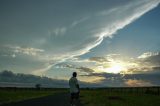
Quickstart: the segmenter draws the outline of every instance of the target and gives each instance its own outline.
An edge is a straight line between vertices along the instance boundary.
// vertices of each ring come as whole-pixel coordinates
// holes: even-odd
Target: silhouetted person
[[[79,98],[79,95],[80,91],[78,81],[76,77],[77,77],[77,73],[75,72],[73,72],[73,74],[69,81],[70,90],[71,102],[70,100],[71,106],[75,106],[75,101],[76,103]]]

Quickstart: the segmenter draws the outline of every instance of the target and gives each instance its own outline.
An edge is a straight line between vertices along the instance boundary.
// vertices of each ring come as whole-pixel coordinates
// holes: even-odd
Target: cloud
[[[106,11],[105,13],[108,13],[104,15],[104,10],[102,16],[109,15],[111,15],[110,17],[115,21],[113,23],[110,19],[111,23],[109,22],[107,22],[111,24],[108,25],[106,25],[106,27],[101,28],[99,32],[95,35],[101,37],[101,38],[106,37],[112,37],[114,33],[118,32],[116,31],[123,28],[127,25],[131,23],[138,18],[142,16],[142,15],[158,5],[160,3],[157,1],[149,2],[148,0],[148,2],[144,0],[145,1],[139,1],[128,3],[128,4],[124,6],[120,6],[112,9],[110,11]],[[119,16],[119,18],[112,17],[112,15],[116,15],[114,16]],[[128,13],[127,15],[124,14]],[[123,16],[120,15],[122,15],[123,13]],[[120,19],[122,20],[119,20]]]
[[[84,72],[88,74],[89,73],[95,72],[93,71],[95,70],[85,67],[77,67],[79,68],[75,68],[78,69],[82,74]]]
[[[141,54],[143,55],[138,56],[138,58],[135,57],[128,57],[118,54],[109,54],[105,56],[99,57],[91,57],[88,59],[90,62],[94,62],[96,65],[95,69],[102,70],[108,72],[110,67],[112,68],[113,67],[115,71],[116,69],[114,68],[118,67],[121,68],[121,71],[123,74],[128,73],[142,73],[151,72],[151,73],[156,70],[159,70],[160,65],[159,62],[160,64],[159,52],[149,52],[149,57],[148,55],[143,58],[139,58],[140,57],[144,55],[145,54],[146,56],[146,53]]]
[[[79,69],[81,73],[82,72],[87,71],[85,72],[89,74],[92,73],[104,73],[102,72],[111,73],[115,73],[113,72],[119,73],[123,75],[124,74],[128,74],[145,73],[158,73],[159,71],[160,64],[159,59],[159,54],[150,56],[150,57],[144,59],[140,59],[135,57],[136,58],[130,57],[126,57],[122,55],[118,54],[109,54],[105,56],[91,57],[87,59],[83,59],[85,60],[79,58],[68,60],[62,63],[57,64],[56,67],[58,68],[62,68]],[[155,54],[153,51],[152,54]]]
[[[148,58],[154,56],[156,56],[160,54],[159,52],[154,53],[156,52],[148,52],[144,53],[141,55],[137,57],[141,59]]]
[[[127,25],[131,23],[135,20],[137,19],[150,10],[156,7],[159,3],[159,1],[155,0],[154,1],[144,0],[140,1],[136,0],[137,1],[128,2],[125,4],[121,4],[117,6],[113,5],[113,6],[105,10],[105,8],[103,8],[103,10],[94,11],[92,15],[90,14],[87,16],[84,15],[84,18],[74,22],[75,24],[73,25],[76,25],[80,23],[82,24],[72,29],[68,29],[66,33],[65,33],[63,37],[53,37],[48,38],[46,45],[46,47],[49,47],[50,51],[54,54],[64,55],[65,54],[70,54],[68,55],[70,56],[66,55],[66,57],[71,57],[82,55],[88,52],[93,48],[99,45],[103,41],[104,37],[113,37],[114,34],[119,30],[123,28]],[[100,15],[96,15],[103,12],[104,14],[104,10],[107,14]],[[61,32],[59,28],[56,32],[58,33]],[[83,14],[80,11],[79,15]],[[50,45],[53,45],[53,47],[50,47]],[[84,20],[85,22],[86,23],[82,23]],[[91,17],[89,18],[85,18],[86,17]]]
[[[42,68],[36,69],[37,70],[32,70],[31,74],[36,75],[40,75],[38,76],[45,75],[44,73],[50,69],[52,69],[50,68],[54,65],[46,65]]]
[[[134,21],[158,5],[160,1],[158,0],[148,0],[120,1],[111,1],[107,1],[103,2],[99,1],[95,2],[85,1],[78,1],[66,2],[54,1],[39,3],[34,5],[35,2],[31,3],[21,2],[15,2],[15,5],[11,4],[12,9],[7,4],[5,8],[9,8],[4,12],[2,21],[2,27],[0,30],[1,34],[0,39],[1,40],[0,44],[3,45],[9,44],[12,45],[19,45],[11,48],[14,52],[8,55],[18,58],[17,54],[24,54],[30,57],[23,57],[23,59],[30,62],[35,59],[34,57],[38,56],[37,64],[40,64],[39,68],[35,68],[30,71],[37,70],[36,73],[41,72],[46,72],[52,68],[48,68],[53,62],[52,66],[65,61],[68,59],[88,53],[92,49],[101,44],[105,37],[113,37],[116,32]],[[18,9],[23,5],[27,5],[22,9]],[[3,17],[10,17],[9,21]],[[19,67],[23,68],[25,64],[24,65],[20,64]],[[11,14],[15,11],[15,15]],[[43,4],[44,8],[41,8]],[[56,36],[50,36],[54,34]],[[64,36],[58,36],[62,34]],[[12,55],[15,54],[15,56]]]
[[[67,28],[65,27],[61,27],[63,28],[57,28],[51,31],[49,31],[49,35],[52,36],[64,35],[67,30]]]
[[[41,84],[43,88],[44,87],[66,87],[68,86],[67,81],[63,80],[52,79],[47,77],[43,76],[42,77],[28,74],[14,73],[10,71],[5,70],[5,71],[0,72],[0,82],[2,85],[0,86],[11,86],[16,87],[14,86],[25,87],[35,87],[35,84]]]
[[[160,74],[144,74],[146,73],[140,74],[126,74],[124,75],[111,73],[107,73],[103,72],[105,73],[92,73],[81,75],[82,77],[86,77],[85,76],[89,78],[89,77],[93,76],[91,77],[95,76],[93,77],[99,77],[103,78],[99,80],[99,84],[103,85],[104,86],[152,86],[150,85],[154,86],[158,86],[160,84],[158,80],[160,79]]]
[[[124,83],[128,86],[135,87],[139,86],[137,87],[144,86],[154,86],[149,82],[141,80],[130,80],[132,79],[128,80]]]
[[[75,65],[70,63],[58,63],[60,64],[56,64],[55,67],[58,68],[67,68],[79,71],[81,73],[88,73],[86,74],[91,73],[95,71],[93,69],[82,66]]]
[[[84,17],[80,19],[75,21],[71,24],[71,27],[74,27],[79,24],[87,20],[88,19],[90,18],[88,17]]]
[[[51,78],[44,76],[37,76],[29,74],[15,73],[11,72],[13,71],[8,71],[6,70],[1,72],[0,73],[0,87],[33,87],[31,88],[35,87],[36,84],[41,84],[42,87],[53,88],[67,88],[69,87],[68,82],[68,80],[56,79]],[[96,83],[90,83],[79,81],[80,87],[101,87],[101,85]]]
[[[15,53],[11,56],[15,57],[15,54],[23,54],[33,56],[39,55],[39,54],[44,52],[44,50],[43,49],[39,49],[30,47],[23,47],[17,46],[8,45],[4,46],[4,49],[6,49],[10,52]]]
[[[11,45],[3,45],[5,46],[1,46],[0,55],[1,62],[0,67],[1,65],[1,70],[5,69],[17,71],[22,71],[24,73],[30,73],[34,70],[38,70],[39,68],[39,71],[46,68],[43,68],[47,66],[47,64],[51,61],[48,59],[44,57],[47,57],[44,52],[46,52],[42,49],[35,48],[29,47],[23,47]]]
[[[104,57],[92,57],[88,59],[91,61],[93,61],[101,63],[105,62],[109,62],[109,60]]]
[[[60,64],[56,64],[55,67],[58,68],[74,68],[76,67],[70,64],[68,64],[58,63]]]
[[[66,61],[62,68],[70,68],[78,71],[80,79],[81,79],[84,81],[87,79],[95,77],[100,78],[93,81],[96,82],[104,86],[134,86],[135,83],[135,86],[149,86],[151,85],[156,86],[160,84],[158,81],[159,81],[160,76],[159,53],[155,53],[153,52],[150,54],[157,54],[155,55],[149,56],[144,59],[140,59],[136,57],[135,58],[131,57],[126,57],[119,54],[110,54],[105,56],[99,57],[101,56],[95,57],[91,57],[87,60],[88,59],[82,59],[76,58],[76,61],[72,60],[72,62]],[[107,70],[108,68],[116,66],[115,65],[119,64],[121,65],[125,68],[122,68],[122,72],[118,73],[111,72],[116,70],[116,68],[113,70],[109,72]],[[91,65],[83,65],[84,62],[88,62],[86,63]],[[79,59],[80,61],[77,60]]]
[[[160,52],[146,52],[148,53],[144,53],[138,57],[139,59],[139,61],[146,62],[144,63],[149,63],[155,66],[160,66]],[[140,58],[140,57],[141,57],[142,58]]]

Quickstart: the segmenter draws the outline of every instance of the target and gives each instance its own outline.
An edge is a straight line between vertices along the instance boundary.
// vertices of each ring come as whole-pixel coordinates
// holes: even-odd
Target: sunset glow
[[[53,86],[61,87],[62,86],[68,87],[68,80],[72,75],[73,72],[77,72],[77,77],[84,85],[88,86],[88,83],[94,83],[91,85],[100,87],[119,86],[131,86],[133,85],[140,86],[142,82],[145,85],[160,85],[160,35],[160,0],[85,0],[0,0],[0,78],[0,82],[23,83],[38,83],[44,85],[50,82],[47,78],[44,82],[43,77],[51,78],[54,81]],[[28,78],[28,74],[31,75],[28,81],[23,80]],[[62,85],[63,80],[66,83]],[[13,78],[9,78],[12,74]]]
[[[122,71],[126,68],[121,64],[116,63],[114,64],[110,67],[106,69],[107,72],[112,73],[121,73],[121,71]]]

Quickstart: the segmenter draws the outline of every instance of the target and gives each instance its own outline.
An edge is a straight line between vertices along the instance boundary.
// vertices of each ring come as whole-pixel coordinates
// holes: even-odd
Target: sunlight
[[[97,69],[94,69],[98,71],[96,72],[101,72],[112,73],[116,73],[114,74],[120,73],[124,73],[122,74],[127,73],[128,68],[130,64],[122,61],[112,61],[112,62],[105,64],[104,63],[101,67],[100,65]]]
[[[113,65],[109,68],[107,68],[108,73],[109,72],[115,73],[119,73],[125,68],[121,65],[119,64],[115,64]]]
[[[107,72],[112,73],[121,73],[121,70],[122,72],[125,68],[125,66],[121,63],[114,63],[110,65],[112,66],[108,68],[106,68],[106,70]]]

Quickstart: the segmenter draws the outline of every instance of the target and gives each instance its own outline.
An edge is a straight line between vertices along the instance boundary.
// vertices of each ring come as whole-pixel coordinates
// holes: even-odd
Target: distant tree
[[[12,77],[16,75],[11,71],[5,70],[1,72],[1,75],[7,77]]]
[[[36,84],[35,87],[38,91],[39,90],[41,89],[41,84]]]

